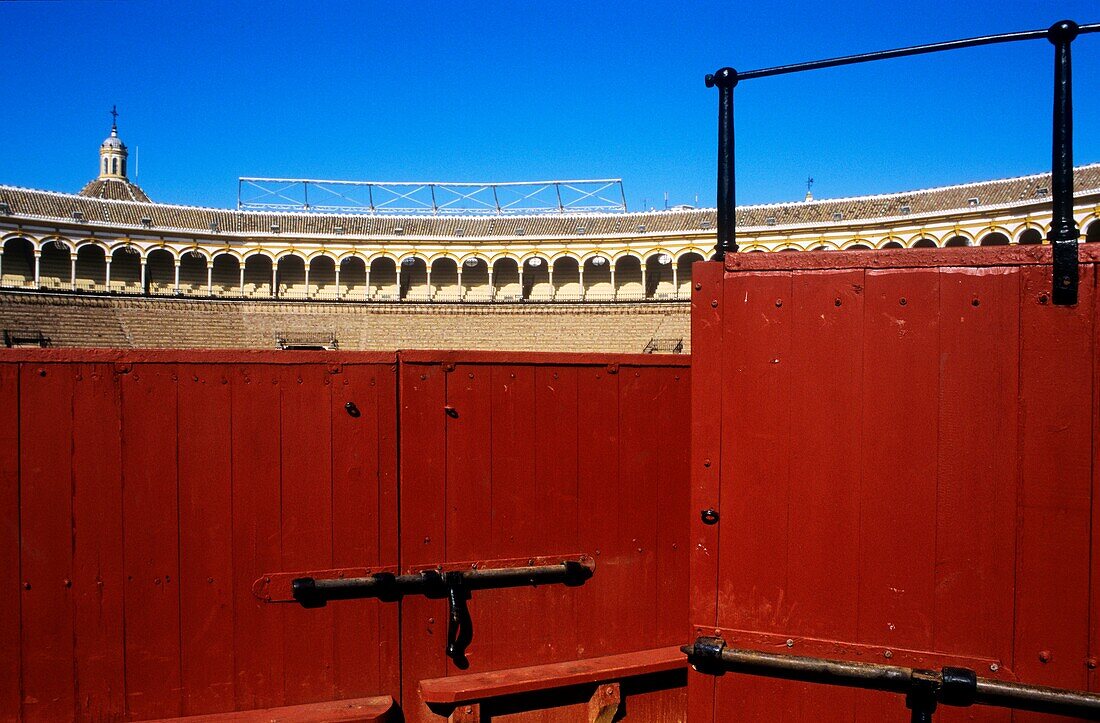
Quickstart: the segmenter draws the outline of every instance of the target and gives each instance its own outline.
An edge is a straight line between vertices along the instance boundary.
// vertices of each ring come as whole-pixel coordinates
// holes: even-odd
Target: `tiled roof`
[[[69,220],[79,210],[85,222],[137,227],[147,225],[157,229],[202,231],[255,236],[401,236],[437,238],[478,237],[559,237],[631,235],[684,232],[707,233],[715,227],[715,209],[704,209],[592,214],[551,214],[512,216],[411,216],[331,214],[300,212],[268,213],[152,203],[137,186],[130,185],[135,198],[121,200],[111,197],[118,189],[104,184],[99,193],[86,193],[109,181],[94,181],[79,195],[0,186],[0,204],[7,204],[10,215]],[[803,224],[825,224],[943,213],[1034,202],[1050,202],[1049,173],[892,194],[835,199],[743,206],[737,209],[738,227],[796,226]],[[1100,192],[1100,163],[1076,168],[1075,185],[1077,195]]]
[[[131,182],[118,179],[97,179],[90,182],[80,191],[78,195],[93,198],[144,203],[151,203],[150,199],[140,187]]]

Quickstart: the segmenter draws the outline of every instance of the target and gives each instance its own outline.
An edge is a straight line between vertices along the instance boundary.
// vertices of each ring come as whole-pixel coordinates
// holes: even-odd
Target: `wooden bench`
[[[395,702],[390,695],[366,698],[341,700],[309,704],[201,715],[155,721],[149,723],[177,723],[184,721],[191,723],[353,723],[391,720]]]
[[[544,691],[571,686],[596,684],[588,706],[588,722],[593,723],[609,723],[618,711],[621,700],[619,681],[628,678],[687,668],[687,659],[677,646],[668,647],[581,660],[422,680],[419,686],[421,700],[430,707],[449,712],[448,720],[454,723],[482,723],[482,703],[493,698]]]

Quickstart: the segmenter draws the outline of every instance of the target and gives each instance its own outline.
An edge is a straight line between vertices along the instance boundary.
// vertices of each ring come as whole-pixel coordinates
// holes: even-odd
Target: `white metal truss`
[[[259,211],[306,211],[342,213],[422,215],[498,215],[544,213],[585,213],[627,211],[622,179],[557,180],[551,181],[491,183],[385,182],[246,177],[239,177],[237,209]]]

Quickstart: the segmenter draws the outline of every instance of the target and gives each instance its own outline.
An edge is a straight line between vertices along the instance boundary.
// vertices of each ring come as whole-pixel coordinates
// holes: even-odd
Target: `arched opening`
[[[193,250],[184,253],[180,258],[179,277],[179,283],[180,293],[187,295],[204,296],[208,294],[208,285],[207,262],[206,258],[201,252]]]
[[[544,258],[535,257],[527,259],[524,263],[523,275],[523,298],[538,301],[549,301],[552,297],[552,288],[550,276],[549,265]]]
[[[87,291],[104,291],[106,284],[106,256],[105,249],[95,244],[86,244],[78,248],[76,264],[76,280],[75,287],[80,290]]]
[[[554,299],[560,301],[579,301],[583,299],[580,278],[580,268],[577,259],[570,257],[560,257],[553,262]]]
[[[861,243],[858,243],[843,247],[843,250],[848,251],[867,251],[872,249],[869,245]]]
[[[245,258],[244,271],[244,295],[251,297],[273,297],[273,263],[270,257],[263,254],[253,254]]]
[[[34,269],[35,265],[34,252],[34,247],[31,241],[21,238],[13,238],[4,243],[2,255],[0,259],[0,285],[8,287],[23,288],[29,288],[34,286]]]
[[[365,300],[367,296],[366,264],[364,259],[354,256],[342,259],[339,266],[340,278],[337,290],[337,298],[342,298],[358,300]]]
[[[243,296],[241,278],[241,268],[239,260],[233,255],[228,253],[221,253],[214,256],[212,264],[212,292],[214,296]]]
[[[276,298],[300,299],[305,297],[305,263],[303,258],[292,254],[281,256],[277,263],[276,272]]]
[[[645,298],[641,260],[638,256],[628,255],[619,258],[615,264],[615,299],[631,301],[641,300]]]
[[[435,259],[432,263],[431,286],[430,294],[433,300],[453,302],[462,300],[458,276],[458,266],[454,259],[444,257]]]
[[[132,246],[126,245],[115,249],[112,254],[111,259],[109,290],[116,293],[135,294],[141,293],[141,259],[139,251]]]
[[[997,232],[987,234],[980,239],[979,244],[981,246],[1007,246],[1009,243],[1009,239],[1005,234]]]
[[[1038,245],[1043,243],[1043,237],[1041,231],[1035,228],[1028,228],[1021,233],[1017,242],[1022,245]]]
[[[585,301],[609,301],[614,299],[614,290],[612,284],[612,264],[608,258],[601,256],[595,256],[585,260],[583,267],[583,293]]]
[[[703,260],[702,254],[694,252],[688,252],[681,255],[676,261],[677,293],[677,298],[684,299],[689,299],[691,294],[692,274],[692,265],[696,262]]]
[[[371,262],[367,298],[384,301],[396,301],[400,299],[400,290],[398,283],[396,262],[392,258],[383,257],[375,259]]]
[[[489,267],[486,260],[474,257],[468,257],[463,261],[462,270],[462,280],[466,301],[489,301],[491,293],[489,281]]]
[[[1096,242],[1100,241],[1100,220],[1094,220],[1088,225],[1085,237],[1085,242]]]
[[[54,240],[42,244],[39,265],[39,284],[40,288],[61,289],[70,287],[72,270],[72,254],[69,247],[64,241]]]
[[[971,245],[969,239],[960,235],[950,237],[944,244],[944,247],[966,247]]]
[[[911,248],[936,248],[937,244],[935,240],[931,238],[920,238],[912,244]]]
[[[415,257],[406,257],[401,263],[400,283],[401,287],[401,298],[413,301],[428,301],[430,297],[430,290],[428,281],[426,260]]]
[[[903,248],[902,244],[897,241],[888,241],[879,248],[886,249],[899,249]]]
[[[502,258],[493,263],[493,271],[494,298],[498,301],[519,301],[522,297],[522,291],[520,285],[518,266],[516,260],[509,258]]]
[[[154,249],[148,253],[146,263],[146,278],[145,293],[157,295],[174,295],[175,283],[175,257],[166,249]]]
[[[787,252],[796,252],[800,250],[796,247],[784,247],[786,248],[778,249],[778,252],[782,253]],[[863,248],[868,248],[864,246]]]
[[[644,294],[645,298],[660,299],[669,299],[674,297],[674,289],[672,256],[666,253],[657,253],[649,256],[646,261],[646,269]]]
[[[307,298],[328,299],[337,299],[336,287],[335,260],[328,256],[322,255],[313,257],[309,262],[309,282],[307,292]]]

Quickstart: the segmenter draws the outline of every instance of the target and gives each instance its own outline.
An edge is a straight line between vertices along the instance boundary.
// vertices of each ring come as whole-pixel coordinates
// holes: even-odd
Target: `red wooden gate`
[[[581,588],[546,587],[476,592],[470,603],[476,634],[468,652],[473,672],[622,653],[680,643],[687,614],[687,359],[596,355],[411,354],[280,352],[0,351],[0,672],[0,720],[151,718],[271,707],[385,694],[401,702],[410,720],[429,716],[416,687],[422,679],[455,674],[445,657],[446,602],[410,597],[401,602],[339,601],[319,610],[259,602],[252,584],[267,573],[355,567],[399,567],[583,552],[597,557],[597,574]],[[649,677],[629,690],[631,720],[674,720],[683,716],[683,670]],[[570,697],[561,693],[533,704],[557,706]],[[557,715],[571,721],[576,707],[564,706]]]
[[[1078,689],[1098,688],[1095,657],[1100,647],[1100,536],[1092,531],[1100,516],[1094,444],[1099,405],[1096,380],[1096,251],[1082,247],[1080,304],[1063,308],[1050,304],[1049,249],[1029,248],[878,252],[730,255],[724,272],[721,263],[697,264],[693,314],[693,507],[719,511],[718,525],[692,520],[692,619],[695,635],[721,635],[731,647],[922,667],[965,664],[984,676]],[[689,679],[690,720],[909,720],[898,696],[728,674],[719,678],[693,673]],[[1010,714],[996,709],[941,709],[936,720],[1009,720]]]

